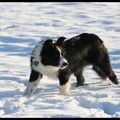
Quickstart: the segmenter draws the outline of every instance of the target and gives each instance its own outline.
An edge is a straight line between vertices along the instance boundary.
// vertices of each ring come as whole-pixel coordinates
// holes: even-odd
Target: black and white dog
[[[31,95],[35,90],[39,82],[43,75],[46,75],[55,79],[58,78],[56,79],[60,79],[62,80],[61,76],[59,76],[59,71],[63,69],[65,69],[65,68],[68,64],[67,60],[65,59],[63,55],[63,50],[62,52],[59,46],[57,46],[56,42],[50,39],[49,39],[45,41],[40,41],[37,46],[36,45],[34,49],[33,49],[30,61],[31,63],[31,72],[30,76],[29,83],[25,91],[25,95]],[[65,91],[64,89],[69,89],[65,86],[67,85],[61,85],[61,93]],[[68,80],[67,81],[68,83]]]
[[[114,84],[118,84],[119,83],[117,78],[112,68],[107,50],[104,45],[103,42],[97,35],[88,33],[83,33],[70,39],[64,40],[67,38],[63,37],[58,38],[58,40],[54,42],[51,40],[47,40],[39,43],[34,49],[32,53],[31,60],[31,73],[29,81],[29,83],[26,89],[25,94],[31,95],[32,92],[34,92],[39,82],[39,81],[42,77],[42,75],[46,75],[58,78],[59,79],[60,87],[60,94],[64,94],[68,92],[70,88],[70,81],[69,79],[71,74],[74,74],[77,80],[77,86],[81,86],[84,82],[84,78],[82,74],[84,67],[88,65],[93,65],[93,69],[101,78],[105,80],[108,77]]]

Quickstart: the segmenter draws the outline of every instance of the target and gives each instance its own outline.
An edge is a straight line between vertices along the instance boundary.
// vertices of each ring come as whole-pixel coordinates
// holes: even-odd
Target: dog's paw
[[[70,85],[70,79],[67,83],[61,86],[60,87],[60,94],[63,95],[67,94],[69,91],[71,86]]]

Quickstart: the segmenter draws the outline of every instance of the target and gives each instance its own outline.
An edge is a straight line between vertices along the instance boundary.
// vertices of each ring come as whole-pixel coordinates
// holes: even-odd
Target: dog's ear
[[[52,45],[53,44],[53,40],[51,39],[47,39],[44,44],[47,45]]]
[[[59,37],[57,41],[57,45],[60,46],[62,46],[63,48],[64,44],[64,40],[67,38],[63,37]]]

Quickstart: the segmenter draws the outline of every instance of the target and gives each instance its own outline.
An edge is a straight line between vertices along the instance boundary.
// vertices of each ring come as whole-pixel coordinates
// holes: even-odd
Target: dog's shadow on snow
[[[42,86],[38,87],[34,93],[35,94],[33,95],[38,94],[41,96],[41,95],[46,96],[50,96],[54,94],[54,95],[57,94],[55,95],[59,94],[59,86],[57,85],[49,85],[45,86],[44,87]]]

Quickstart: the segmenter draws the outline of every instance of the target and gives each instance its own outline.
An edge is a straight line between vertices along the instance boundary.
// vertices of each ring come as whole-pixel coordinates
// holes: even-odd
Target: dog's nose
[[[65,62],[62,64],[62,67],[66,67],[68,64],[69,63]]]

